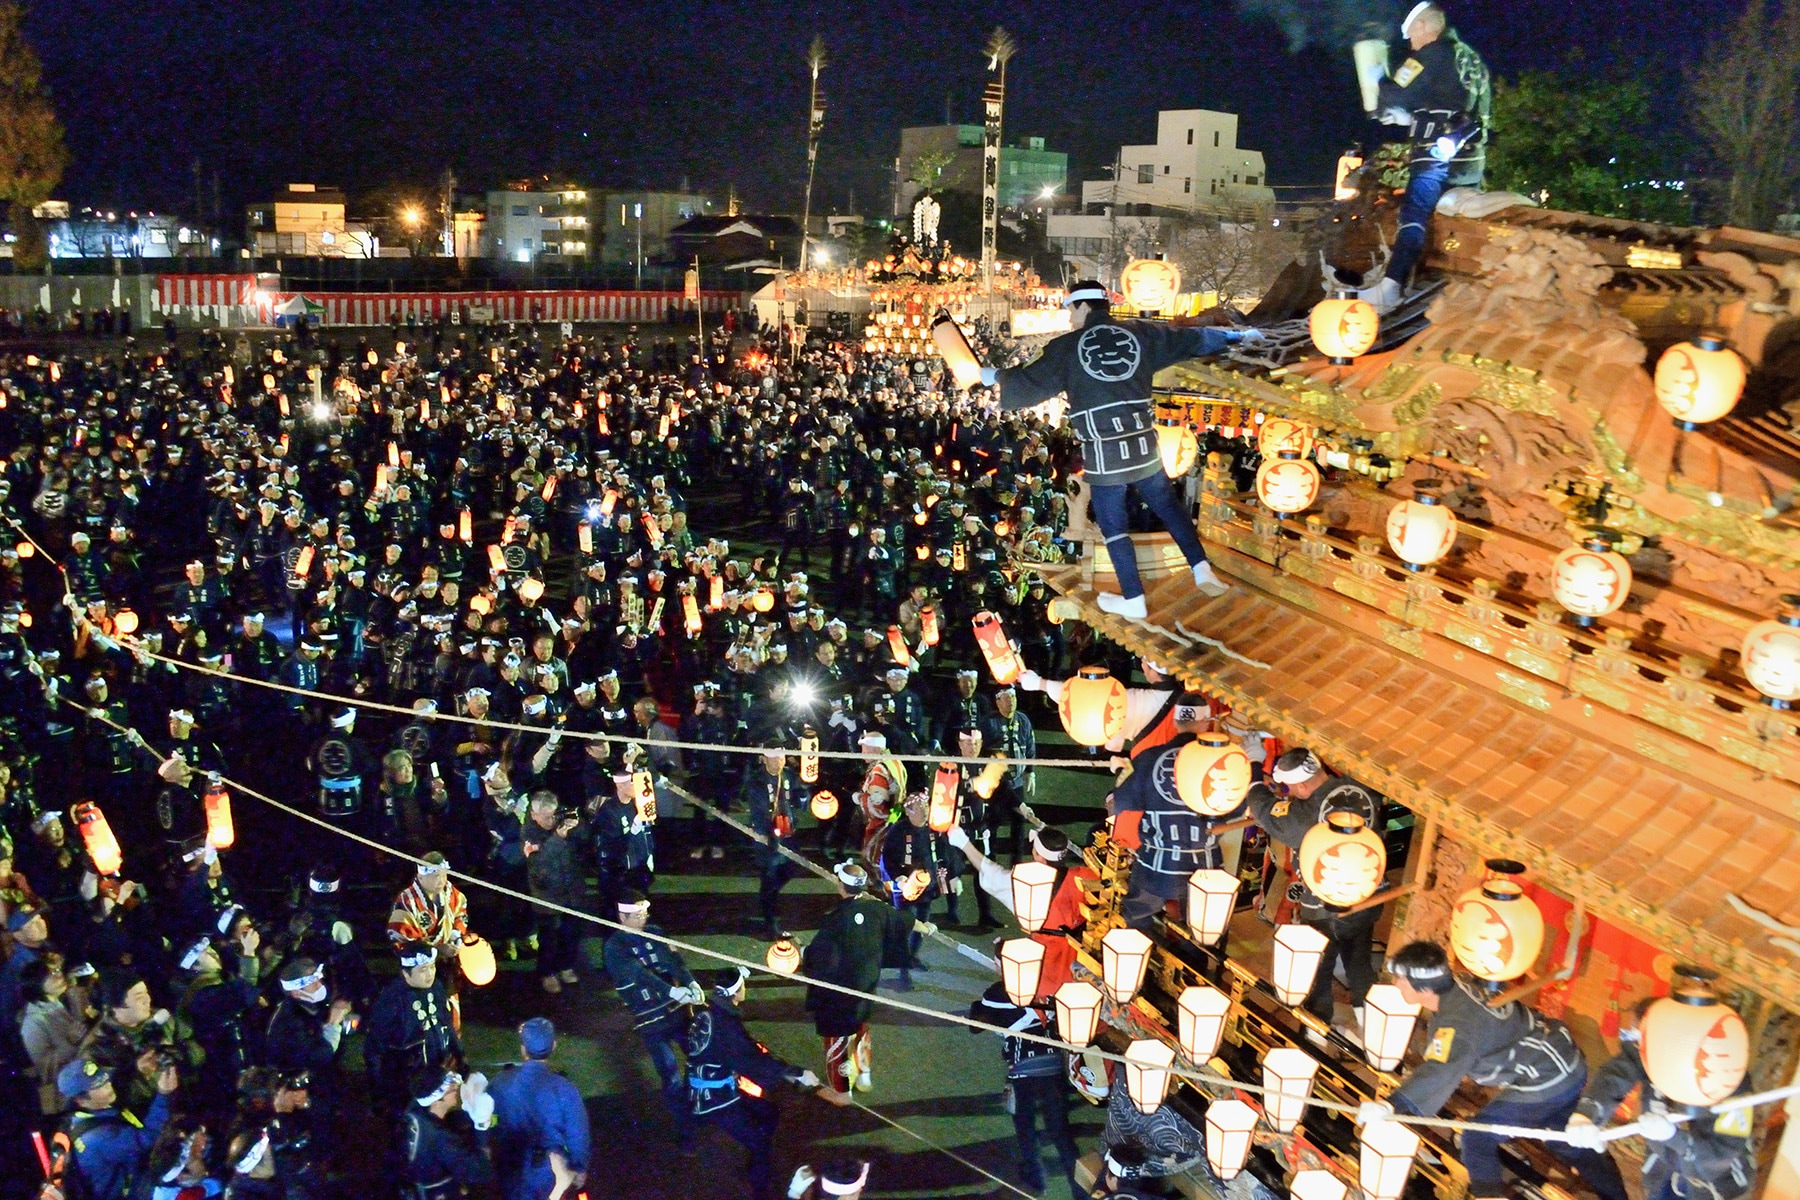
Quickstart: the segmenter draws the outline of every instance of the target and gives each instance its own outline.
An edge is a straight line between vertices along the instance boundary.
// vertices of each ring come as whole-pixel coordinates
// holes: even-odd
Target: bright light
[[[1057,193],[1057,188],[1052,185],[1046,185],[1041,189],[1039,198],[1043,200],[1051,199]]]
[[[820,264],[828,264],[831,260],[831,251],[826,247],[821,246],[815,252],[816,261]]]
[[[810,709],[817,700],[816,689],[809,683],[799,682],[792,685],[789,694],[789,700],[790,706],[796,709]]]
[[[409,228],[416,229],[422,220],[422,214],[417,207],[409,205],[403,210],[402,219]]]
[[[319,403],[312,406],[312,415],[315,421],[323,423],[330,419],[332,411],[330,405],[323,403]]]

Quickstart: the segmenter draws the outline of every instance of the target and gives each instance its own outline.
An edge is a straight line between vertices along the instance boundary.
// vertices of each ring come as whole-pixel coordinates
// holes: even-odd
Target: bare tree
[[[1169,257],[1182,271],[1184,291],[1217,293],[1220,304],[1260,297],[1284,267],[1303,251],[1303,238],[1293,225],[1265,217],[1236,222],[1189,219],[1174,223],[1167,235]]]
[[[1710,47],[1690,85],[1691,117],[1704,146],[1727,177],[1723,213],[1728,224],[1765,230],[1792,193],[1800,174],[1795,155],[1796,85],[1800,77],[1800,0],[1786,0],[1778,9],[1764,0],[1752,0],[1737,21]]]

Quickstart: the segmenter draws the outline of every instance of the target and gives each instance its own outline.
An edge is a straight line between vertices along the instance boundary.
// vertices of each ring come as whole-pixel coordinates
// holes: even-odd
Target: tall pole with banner
[[[700,259],[696,253],[691,269],[686,272],[684,282],[684,298],[694,301],[696,309],[697,334],[703,359],[708,356],[704,338],[703,307],[701,300],[700,277]]]
[[[983,145],[981,262],[984,286],[991,294],[997,247],[998,186],[1007,64],[1017,51],[1017,44],[1004,27],[996,26],[989,38],[985,53],[988,58],[988,70],[997,74],[984,88],[984,140]]]
[[[802,237],[798,270],[804,272],[807,268],[809,257],[808,251],[811,197],[815,173],[817,152],[824,120],[824,98],[819,86],[820,75],[827,62],[823,37],[816,34],[809,48],[807,59],[810,72],[809,117],[807,152],[807,184],[803,202]]]

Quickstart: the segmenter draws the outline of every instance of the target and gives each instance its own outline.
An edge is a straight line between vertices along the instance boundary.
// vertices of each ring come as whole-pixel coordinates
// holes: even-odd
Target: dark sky
[[[1009,74],[1008,139],[1036,134],[1071,154],[1073,177],[1094,177],[1119,143],[1152,140],[1157,108],[1212,107],[1241,113],[1242,142],[1265,152],[1275,185],[1321,184],[1358,121],[1349,54],[1329,39],[1292,54],[1289,34],[1403,12],[1402,0],[1200,0],[995,3],[659,3],[480,0],[35,0],[28,24],[66,128],[73,161],[60,193],[73,201],[192,210],[192,161],[220,174],[227,211],[286,180],[336,184],[355,194],[393,183],[428,187],[446,165],[472,190],[528,173],[554,172],[591,185],[736,187],[751,206],[797,209],[804,176],[805,49],[814,31],[824,35],[832,62],[823,76],[829,104],[816,201],[827,208],[885,211],[900,126],[942,121],[947,93],[957,120],[978,119],[986,31],[1004,22],[1022,46]],[[1665,90],[1710,26],[1741,8],[1741,0],[1467,0],[1451,4],[1452,19],[1500,75],[1560,62],[1572,51],[1640,71]],[[1285,27],[1256,11],[1297,17]]]

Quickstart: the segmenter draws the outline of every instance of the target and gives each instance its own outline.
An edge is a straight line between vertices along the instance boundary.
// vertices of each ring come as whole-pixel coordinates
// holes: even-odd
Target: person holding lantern
[[[929,825],[930,800],[925,790],[910,792],[902,807],[904,820],[891,819],[879,835],[879,856],[875,859],[893,905],[919,922],[927,921],[934,901],[947,889],[946,865],[939,849],[939,836]],[[897,991],[911,991],[913,986],[912,969],[929,969],[917,958],[922,936],[916,929],[909,936],[907,962],[901,966]]]
[[[981,383],[997,389],[1001,411],[1012,412],[1038,405],[1060,393],[1068,396],[1068,421],[1080,441],[1091,508],[1115,567],[1121,592],[1099,594],[1101,610],[1139,621],[1148,615],[1129,532],[1128,493],[1134,490],[1174,539],[1192,571],[1196,586],[1207,596],[1223,595],[1228,586],[1213,571],[1190,514],[1178,499],[1162,465],[1151,400],[1151,381],[1157,371],[1188,359],[1218,354],[1234,343],[1262,335],[1254,330],[1170,326],[1140,321],[1116,321],[1111,316],[1109,291],[1097,281],[1075,283],[1064,303],[1071,311],[1071,332],[1051,340],[1037,359],[1022,366],[1002,369],[981,368]]]
[[[1112,794],[1113,832],[1119,844],[1137,849],[1129,889],[1121,912],[1127,927],[1147,929],[1158,910],[1186,895],[1189,878],[1195,870],[1220,867],[1223,855],[1213,828],[1236,818],[1249,783],[1248,763],[1242,764],[1241,779],[1227,769],[1204,771],[1202,780],[1189,784],[1180,765],[1183,748],[1198,745],[1193,728],[1204,708],[1184,713],[1183,730],[1173,740],[1136,753],[1131,760],[1131,772]],[[1207,792],[1207,796],[1188,794],[1195,787]]]
[[[458,951],[469,935],[466,897],[450,878],[448,860],[441,852],[431,851],[416,865],[414,881],[395,897],[387,922],[389,942],[397,948],[409,944],[425,944],[437,951],[441,966],[454,966]]]

